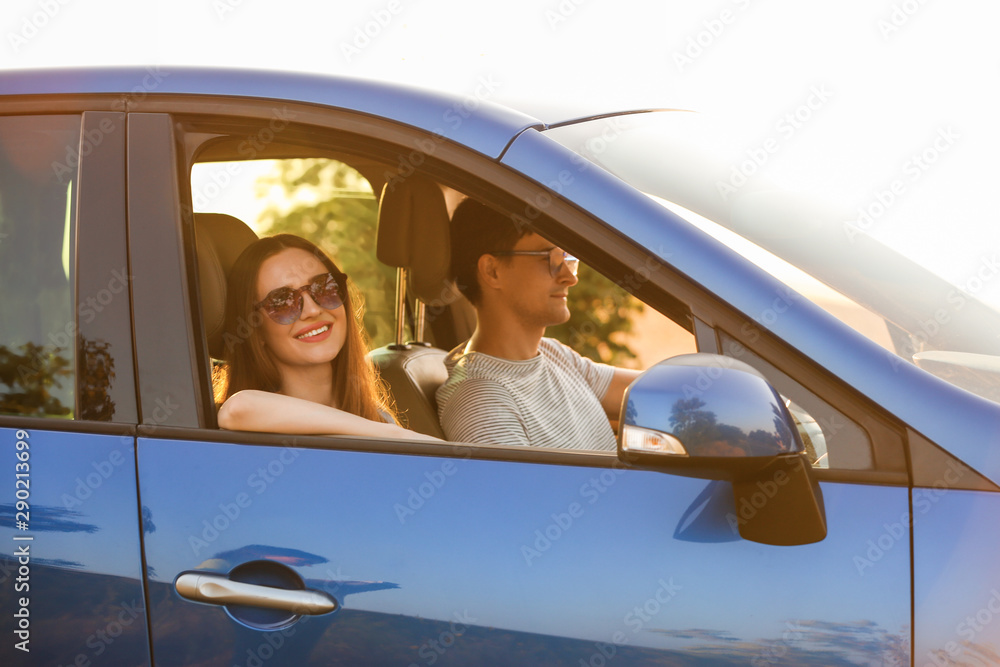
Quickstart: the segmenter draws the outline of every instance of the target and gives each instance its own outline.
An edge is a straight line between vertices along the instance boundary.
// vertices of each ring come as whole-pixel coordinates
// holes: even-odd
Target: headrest
[[[404,267],[409,270],[410,286],[416,297],[426,303],[437,302],[449,294],[448,283],[450,259],[449,216],[444,194],[436,183],[420,176],[412,175],[404,180],[390,181],[383,189],[379,206],[376,256],[379,261],[390,266]]]
[[[227,278],[236,260],[245,248],[257,239],[256,235],[245,223],[230,215],[214,213],[195,213],[194,218],[202,312],[203,319],[208,339],[209,351],[213,358],[224,359],[223,329],[226,299]]]

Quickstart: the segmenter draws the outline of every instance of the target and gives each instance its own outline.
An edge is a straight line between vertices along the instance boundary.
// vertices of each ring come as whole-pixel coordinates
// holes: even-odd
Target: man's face
[[[545,256],[531,256],[516,255],[499,257],[498,272],[501,299],[513,316],[522,320],[526,325],[546,327],[566,322],[570,315],[567,305],[568,289],[577,283],[578,279],[566,264],[562,264],[555,276],[551,275],[549,258]],[[548,251],[554,247],[552,243],[535,233],[529,233],[519,239],[512,251]]]

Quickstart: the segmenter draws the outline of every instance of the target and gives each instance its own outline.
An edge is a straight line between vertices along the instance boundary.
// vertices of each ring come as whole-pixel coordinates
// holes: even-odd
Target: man
[[[469,198],[457,207],[451,224],[452,276],[461,292],[471,301],[478,315],[477,326],[470,340],[451,351],[446,360],[449,378],[437,391],[439,418],[449,440],[568,449],[614,451],[617,445],[608,417],[617,418],[625,388],[639,372],[594,363],[553,339],[544,338],[545,327],[566,322],[570,315],[566,300],[569,288],[576,284],[578,260],[514,220]]]

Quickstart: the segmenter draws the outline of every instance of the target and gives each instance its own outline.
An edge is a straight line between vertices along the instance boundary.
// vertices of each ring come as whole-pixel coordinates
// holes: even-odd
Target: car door
[[[226,114],[183,99],[173,112],[132,113],[129,120],[129,220],[140,410],[144,416],[136,446],[153,655],[157,664],[506,664],[573,665],[638,664],[902,664],[910,660],[911,562],[908,538],[909,485],[904,453],[905,429],[759,330],[745,333],[735,310],[671,265],[671,244],[686,233],[665,214],[645,207],[640,195],[579,170],[568,155],[539,148],[534,181],[521,176],[519,140],[507,157],[517,170],[429,134],[340,112],[282,104],[295,118],[275,131],[272,101],[227,100]],[[215,428],[191,224],[190,169],[195,157],[256,138],[258,154],[285,157],[341,151],[426,175],[535,221],[539,230],[686,327],[702,351],[730,353],[772,365],[765,376],[825,428],[829,467],[817,472],[827,527],[825,539],[807,545],[775,546],[742,539],[738,525],[753,509],[736,505],[730,483],[627,465],[611,455],[342,437],[292,437],[219,431]],[[563,171],[578,188],[614,189],[616,216],[596,217],[557,196],[568,184]],[[662,234],[662,244],[640,246],[615,227],[620,216]],[[773,488],[761,481],[762,503]]]
[[[727,323],[714,312],[703,316],[714,321],[708,346],[753,364],[777,386],[815,415],[834,457],[845,451],[834,440],[848,431],[850,422],[814,404],[803,384],[831,399],[833,387],[821,376],[787,366],[795,358],[782,349],[764,350],[770,330],[792,342],[898,418],[905,422],[906,460],[911,486],[909,510],[867,536],[865,547],[855,558],[860,574],[872,571],[889,550],[912,546],[913,588],[913,664],[992,664],[997,662],[997,570],[990,556],[997,546],[992,532],[982,529],[997,507],[1000,476],[993,453],[1000,429],[995,390],[996,378],[987,373],[963,392],[903,362],[937,332],[946,340],[932,343],[943,349],[973,349],[989,356],[993,348],[976,338],[990,331],[997,312],[974,298],[993,261],[988,255],[964,289],[950,285],[844,223],[824,205],[804,205],[765,179],[734,189],[726,179],[737,170],[734,164],[693,149],[692,136],[708,137],[719,128],[700,126],[694,114],[666,114],[633,125],[623,117],[587,120],[544,133],[575,152],[588,155],[621,177],[690,210],[703,213],[720,225],[694,225],[701,229],[731,229],[820,276],[839,292],[876,306],[886,317],[865,323],[841,312],[838,318],[878,340],[873,324],[900,328],[892,343],[883,337],[883,349],[864,339],[853,345],[829,323],[820,330],[807,324],[811,302],[782,287],[749,299],[732,269],[737,265],[688,249],[681,237],[669,246],[686,271],[742,307],[742,316]],[[572,179],[561,178],[572,201],[619,223],[636,238],[660,239],[642,224],[631,226],[642,217],[607,195],[617,187],[613,180],[573,189]],[[505,158],[543,182],[554,182],[565,162],[542,157],[558,149],[528,134]],[[885,441],[871,422],[865,425],[875,449],[876,469],[898,469],[879,448]],[[883,411],[869,404],[853,417],[862,423],[866,415]],[[847,479],[876,481],[870,474],[854,470]],[[777,366],[801,381],[796,387]],[[953,383],[955,376],[937,374]],[[894,277],[884,282],[873,275]]]
[[[26,99],[6,101],[0,110],[0,277],[3,290],[0,324],[0,450],[4,480],[0,496],[0,633],[0,660],[3,664],[150,665],[135,466],[135,402],[124,206],[125,116],[107,99]]]

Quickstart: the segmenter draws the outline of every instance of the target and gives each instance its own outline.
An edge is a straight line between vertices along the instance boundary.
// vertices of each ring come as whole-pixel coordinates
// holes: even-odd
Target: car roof
[[[271,70],[149,66],[143,67],[75,68],[0,71],[1,96],[101,94],[133,95],[137,98],[160,94],[180,94],[240,97],[318,104],[390,119],[449,139],[496,159],[519,133],[530,127],[542,127],[544,123],[531,116],[490,101],[497,83],[485,77],[475,84],[468,95],[447,94],[407,85],[349,77]]]

